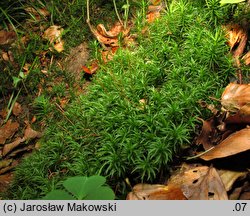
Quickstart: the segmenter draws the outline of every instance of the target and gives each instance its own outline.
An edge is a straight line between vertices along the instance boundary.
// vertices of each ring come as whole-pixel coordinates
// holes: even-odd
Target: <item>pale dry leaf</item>
[[[233,185],[238,179],[242,179],[246,177],[247,175],[247,171],[243,172],[228,170],[218,170],[218,172],[222,181],[224,184],[226,191],[227,191],[231,190]]]
[[[64,30],[61,26],[52,25],[54,26],[50,26],[45,32],[44,31],[43,38],[47,39],[50,43],[59,43],[61,40],[61,36]]]
[[[54,45],[54,49],[59,53],[63,51],[64,51],[64,42],[62,39],[61,41],[55,44]]]
[[[242,58],[242,59],[245,63],[246,65],[250,65],[250,51],[248,51]]]
[[[202,159],[207,161],[215,159],[222,158],[237,154],[245,151],[250,150],[250,128],[246,128],[232,134],[221,142],[217,146],[201,156],[199,157]]]
[[[19,127],[19,123],[15,122],[13,122],[10,120],[8,120],[6,124],[0,128],[0,144],[4,144],[6,140],[12,137],[18,129]]]
[[[229,111],[234,112],[238,111],[241,107],[248,103],[250,103],[250,85],[248,84],[240,84],[230,83],[225,89],[222,95],[221,99],[221,103],[224,108]]]
[[[17,102],[16,101],[13,107],[12,112],[15,116],[17,116],[22,113],[22,108],[21,104],[20,104]]]

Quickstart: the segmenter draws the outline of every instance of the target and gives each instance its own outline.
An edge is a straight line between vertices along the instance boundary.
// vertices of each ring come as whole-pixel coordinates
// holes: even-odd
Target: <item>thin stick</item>
[[[116,2],[117,1],[113,0],[113,4],[115,9],[115,12],[117,16],[119,21],[121,24],[122,26],[123,24],[123,23],[121,19],[117,9]]]
[[[89,23],[90,23],[90,19],[89,10],[89,0],[87,0],[87,18],[86,22]]]
[[[205,154],[215,148],[215,146],[212,147],[205,151],[197,155],[190,157],[186,158],[186,160],[189,160],[197,158]]]

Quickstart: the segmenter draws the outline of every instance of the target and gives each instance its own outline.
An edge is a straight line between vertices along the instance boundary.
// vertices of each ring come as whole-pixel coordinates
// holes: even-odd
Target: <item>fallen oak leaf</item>
[[[212,160],[215,159],[222,158],[237,154],[245,151],[250,150],[250,128],[246,128],[232,134],[216,146],[209,151],[202,155],[200,158],[206,161]]]

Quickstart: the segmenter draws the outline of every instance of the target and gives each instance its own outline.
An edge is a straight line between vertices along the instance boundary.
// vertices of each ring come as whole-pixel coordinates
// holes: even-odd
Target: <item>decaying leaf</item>
[[[12,163],[13,159],[6,159],[4,160],[0,160],[0,169],[4,168],[8,166]]]
[[[15,148],[21,144],[21,143],[25,141],[25,138],[21,138],[19,136],[16,140],[8,144],[5,144],[3,148],[2,156],[4,156],[8,154],[10,152]]]
[[[110,48],[112,49],[107,49],[101,52],[103,61],[105,62],[103,63],[107,63],[107,62],[112,60],[116,52],[119,48],[118,46],[114,47]]]
[[[227,170],[218,170],[218,172],[222,181],[224,184],[226,191],[232,190],[231,189],[233,185],[238,179],[242,179],[246,177],[247,175],[247,171],[243,172]]]
[[[97,61],[93,61],[89,67],[88,67],[84,65],[82,67],[83,71],[88,74],[91,75],[93,74],[98,70],[99,66]]]
[[[249,150],[250,150],[250,128],[246,128],[232,134],[220,143],[217,146],[201,156],[199,157],[207,161],[219,158],[227,157],[233,155]]]
[[[177,187],[172,185],[170,186],[161,185],[157,184],[153,185],[147,184],[138,184],[133,187],[133,191],[128,194],[126,199],[129,200],[186,200],[186,198],[183,194],[180,188]]]
[[[234,112],[238,111],[240,108],[248,103],[250,103],[250,85],[246,84],[240,84],[230,83],[225,89],[222,95],[221,99],[221,103],[224,108],[229,111]]]
[[[64,49],[63,44],[64,46],[64,42],[61,38],[62,34],[64,30],[61,26],[59,26],[53,25],[55,26],[51,26],[44,32],[43,37],[43,38],[48,40],[51,43],[49,44],[53,44],[54,49],[58,52],[62,52]]]
[[[242,106],[238,112],[235,112],[237,113],[233,115],[229,115],[225,120],[225,123],[236,124],[250,124],[250,103],[245,104],[247,105]]]
[[[196,141],[196,145],[200,145],[201,144],[205,150],[207,150],[211,148],[213,146],[211,142],[211,135],[215,127],[214,117],[213,119],[213,117],[205,121],[202,119],[201,119],[203,123],[202,130]]]
[[[190,169],[186,168],[178,173],[172,176],[168,182],[168,184],[180,185],[182,189],[184,195],[190,200],[207,200],[211,199],[216,200],[224,200],[228,199],[227,196],[225,188],[215,168],[211,167],[203,166],[199,166],[194,168],[192,166]]]
[[[31,128],[29,124],[28,124],[27,128],[25,130],[24,135],[24,139],[26,140],[30,139],[39,138],[42,136],[42,133],[34,130]]]
[[[1,30],[0,33],[0,45],[5,45],[10,44],[16,40],[14,39],[18,38],[16,37],[16,33],[13,31],[7,32],[9,31]]]
[[[244,28],[238,24],[230,24],[225,27],[225,28],[227,32],[226,36],[228,37],[228,43],[229,45],[237,66],[240,66],[240,63],[239,58],[243,53],[247,43],[248,37],[247,29],[245,28]]]
[[[250,51],[248,51],[242,58],[242,59],[245,63],[246,65],[250,65]]]
[[[17,115],[21,114],[22,110],[21,104],[20,104],[17,102],[16,101],[13,107],[12,112],[15,116],[19,116]]]
[[[10,183],[13,178],[13,173],[6,173],[8,174],[0,175],[0,193],[5,192],[8,187]],[[0,198],[1,200],[1,196]]]
[[[6,140],[12,137],[18,129],[19,127],[19,123],[15,122],[12,122],[10,119],[5,125],[0,128],[0,144],[4,144]]]

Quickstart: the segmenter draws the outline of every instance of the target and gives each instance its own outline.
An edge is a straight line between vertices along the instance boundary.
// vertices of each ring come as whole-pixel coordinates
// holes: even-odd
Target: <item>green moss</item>
[[[134,50],[120,50],[111,62],[102,66],[96,75],[86,95],[81,95],[69,105],[64,116],[59,114],[55,121],[50,124],[42,141],[42,147],[39,151],[28,158],[17,168],[15,181],[9,192],[9,198],[20,199],[18,198],[31,199],[44,196],[56,183],[67,176],[100,174],[106,176],[110,184],[118,188],[118,195],[124,194],[124,181],[127,176],[135,182],[147,181],[152,182],[158,180],[160,173],[167,171],[171,162],[182,146],[189,144],[192,140],[197,116],[204,114],[197,104],[198,99],[208,101],[208,96],[219,96],[223,87],[234,70],[231,63],[223,32],[218,24],[210,25],[210,8],[201,3],[190,1],[173,1],[168,12],[160,19],[150,26],[148,36],[142,39]],[[49,173],[54,173],[52,180],[48,180]],[[216,14],[224,13],[218,6]]]

